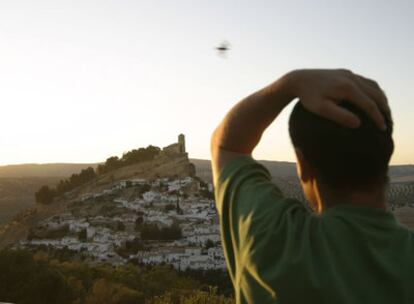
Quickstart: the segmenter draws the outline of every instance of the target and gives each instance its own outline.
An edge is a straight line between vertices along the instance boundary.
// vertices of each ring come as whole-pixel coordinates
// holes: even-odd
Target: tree
[[[154,159],[160,152],[162,150],[158,147],[149,145],[147,148],[134,149],[124,153],[121,159],[116,156],[109,157],[104,164],[99,164],[97,167],[97,174],[100,175],[110,172],[124,166],[126,166]]]
[[[96,178],[97,175],[95,171],[92,167],[88,167],[88,168],[81,170],[80,174],[79,175],[79,179],[81,184],[91,181],[92,179]]]
[[[160,153],[161,149],[159,147],[151,146],[151,145],[146,148],[141,148],[132,150],[127,152],[123,154],[121,161],[126,165],[128,165],[146,161],[151,160],[157,155]]]
[[[163,240],[176,240],[182,238],[182,231],[180,227],[177,223],[174,223],[170,226],[161,228],[160,235],[160,239]]]
[[[99,304],[103,303],[110,304],[116,304],[120,303],[127,304],[134,304],[143,302],[143,294],[137,291],[127,287],[121,284],[111,282],[105,279],[98,279],[94,284],[91,292],[86,301],[87,304]]]
[[[146,240],[159,240],[161,239],[160,235],[160,231],[157,225],[155,224],[142,224],[140,228],[141,235],[141,239]]]
[[[52,202],[54,197],[60,195],[73,189],[81,185],[94,179],[97,175],[95,171],[92,167],[87,167],[89,168],[84,169],[78,174],[72,174],[69,179],[61,180],[54,190],[45,185],[40,188],[38,192],[35,193],[36,202],[44,204],[48,204]]]
[[[86,229],[82,229],[78,234],[78,237],[79,241],[85,242],[87,239],[87,231]]]
[[[73,303],[73,298],[70,289],[61,273],[54,268],[49,266],[45,261],[35,261],[30,253],[20,250],[4,250],[0,252],[0,293],[2,301],[17,303],[27,303],[36,304]]]
[[[217,290],[213,287],[209,287],[208,291],[195,290],[189,291],[175,291],[174,293],[170,291],[167,292],[161,296],[155,296],[150,300],[145,303],[152,304],[168,304],[172,303],[189,304],[235,304],[234,300],[225,297],[217,294]]]
[[[90,265],[79,260],[74,261],[70,250],[58,250],[54,252],[45,247],[45,251],[34,253],[24,250],[0,250],[0,300],[14,303],[33,304],[50,304],[58,303],[66,304],[125,303],[180,303],[184,304],[203,303],[232,303],[229,298],[222,296],[233,294],[233,289],[227,273],[222,271],[191,271],[179,272],[168,266],[141,267],[131,264],[114,267],[110,265]],[[137,250],[142,244],[138,238],[125,245],[131,250]],[[217,286],[217,289],[207,291],[206,286]],[[229,291],[222,293],[223,287]]]
[[[88,169],[84,169],[78,174],[72,174],[70,178],[69,179],[69,190],[71,190],[76,187],[81,185],[93,179],[97,176],[93,168],[91,167],[86,168]]]
[[[123,222],[119,221],[117,221],[116,225],[116,229],[119,231],[125,231],[125,226]]]
[[[146,183],[142,185],[141,185],[139,189],[139,195],[141,196],[142,194],[151,190],[151,185],[147,183]]]
[[[52,203],[56,193],[55,191],[49,188],[49,186],[45,185],[44,184],[35,194],[35,198],[37,203],[44,204],[48,204]]]
[[[64,193],[71,190],[71,186],[69,180],[61,180],[57,186],[56,187],[56,192],[60,194]]]
[[[126,241],[124,245],[120,247],[116,250],[117,254],[124,258],[130,258],[128,257],[132,254],[136,254],[139,251],[144,249],[144,246],[142,242],[139,238],[134,238],[133,240],[127,241]]]
[[[210,239],[207,239],[205,243],[205,248],[207,249],[211,248],[215,246],[214,242]]]
[[[116,156],[111,156],[113,157],[110,157],[106,160],[105,165],[106,166],[108,171],[112,171],[120,167],[121,165],[120,159]]]
[[[170,203],[170,204],[165,205],[164,207],[164,211],[167,212],[172,211],[170,210],[175,210],[176,208],[176,206],[175,205]]]
[[[107,169],[105,165],[103,164],[99,164],[97,167],[97,174],[100,175],[101,175],[107,172]]]
[[[152,224],[150,223],[148,224],[142,224],[139,228],[140,233],[141,231],[141,239],[144,240],[176,240],[182,238],[182,231],[180,227],[177,223],[173,223],[171,226],[167,227],[163,227],[160,229],[156,224]]]
[[[135,221],[135,231],[140,231],[141,229],[141,227],[144,222],[144,220],[142,215],[139,215]]]

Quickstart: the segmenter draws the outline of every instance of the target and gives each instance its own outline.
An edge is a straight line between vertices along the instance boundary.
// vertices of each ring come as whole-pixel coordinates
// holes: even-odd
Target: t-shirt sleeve
[[[220,220],[223,247],[230,276],[236,291],[240,290],[245,293],[243,297],[248,297],[250,292],[263,292],[265,297],[274,297],[274,292],[268,283],[266,276],[268,270],[278,266],[283,267],[284,259],[286,252],[291,250],[291,244],[300,230],[305,218],[309,213],[303,204],[296,200],[285,198],[281,191],[271,180],[271,176],[268,170],[249,156],[241,156],[229,162],[220,173],[215,190],[216,204]]]

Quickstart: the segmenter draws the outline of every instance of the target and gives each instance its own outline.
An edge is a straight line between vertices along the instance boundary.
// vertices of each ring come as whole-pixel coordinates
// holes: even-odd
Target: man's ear
[[[312,179],[314,178],[314,173],[312,168],[299,148],[295,148],[295,152],[297,157],[297,172],[298,176],[302,182],[308,182]]]
[[[312,208],[319,214],[322,210],[322,204],[315,176],[315,171],[306,159],[304,155],[300,149],[295,148],[297,159],[297,173],[300,179],[303,191],[306,198],[310,204]]]

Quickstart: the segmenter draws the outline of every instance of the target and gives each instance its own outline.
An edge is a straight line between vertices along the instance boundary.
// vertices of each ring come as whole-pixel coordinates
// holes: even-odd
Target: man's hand
[[[346,100],[366,112],[381,129],[385,129],[386,127],[384,118],[379,109],[389,112],[386,96],[374,81],[355,74],[347,70],[339,69],[341,70],[300,70],[294,71],[286,75],[289,83],[292,96],[299,98],[305,108],[316,114],[350,128],[355,128],[359,126],[360,122],[359,118],[351,112],[337,105],[341,101]]]
[[[339,70],[297,70],[287,74],[268,86],[247,97],[232,108],[215,131],[212,137],[211,146],[213,175],[216,182],[219,173],[226,163],[241,155],[250,155],[260,139],[264,131],[280,113],[286,105],[296,98],[300,99],[306,109],[316,114],[350,128],[357,128],[361,122],[358,117],[337,104],[345,100],[355,105],[367,113],[381,129],[386,129],[385,120],[381,112],[390,112],[386,97],[375,82],[346,70]]]

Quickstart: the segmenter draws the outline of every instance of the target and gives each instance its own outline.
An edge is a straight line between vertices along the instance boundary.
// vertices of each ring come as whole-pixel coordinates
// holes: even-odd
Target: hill
[[[260,160],[259,162],[265,166],[269,171],[273,177],[292,177],[296,176],[296,163],[290,162],[278,161],[274,161]],[[205,180],[211,180],[212,176],[211,169],[211,161],[202,159],[189,159],[194,164],[196,168],[196,175]]]
[[[43,185],[54,186],[61,180],[90,166],[96,168],[97,164],[63,163],[52,163],[50,164],[24,164],[0,166],[0,225],[8,221],[15,215],[25,209],[33,207],[35,203],[34,193]]]
[[[406,206],[414,206],[414,165],[395,165],[390,167],[389,173],[391,182],[388,192],[388,202],[399,221],[410,228],[414,230],[414,209]],[[287,196],[303,201],[305,200],[303,194],[296,172],[296,164],[292,162],[266,161],[258,161],[267,168],[271,174],[273,182],[279,186],[283,193]],[[211,164],[209,160],[191,159],[191,161],[196,167],[196,175],[206,181],[211,181],[212,177],[211,172]]]
[[[390,170],[389,173],[391,180],[391,181],[400,182],[414,182],[414,165],[393,165],[395,166],[390,166]]]
[[[163,177],[179,178],[188,177],[193,177],[195,173],[194,165],[189,162],[188,155],[185,151],[185,140],[183,135],[179,135],[179,142],[163,148],[162,150],[158,148],[157,152],[150,159],[129,163],[125,162],[125,158],[139,154],[139,150],[135,150],[125,153],[122,159],[115,157],[108,158],[106,162],[97,167],[98,174],[94,173],[92,178],[79,184],[71,181],[79,178],[79,174],[73,175],[63,183],[69,183],[70,187],[59,194],[56,186],[53,193],[58,193],[54,198],[54,202],[50,204],[45,202],[42,204],[34,204],[34,195],[44,183],[40,185],[36,184],[32,187],[27,187],[26,196],[22,197],[25,203],[25,207],[33,207],[19,214],[16,214],[24,208],[17,208],[18,204],[18,197],[17,196],[20,191],[16,187],[8,186],[9,191],[16,193],[16,197],[11,197],[15,200],[9,202],[2,207],[0,203],[0,210],[8,210],[9,212],[5,219],[15,216],[12,220],[0,227],[0,245],[13,243],[26,235],[29,229],[41,221],[48,217],[66,212],[69,204],[92,194],[100,193],[112,188],[114,184],[119,184],[126,180],[131,181],[142,179],[151,180],[157,179]],[[49,173],[54,169],[62,167],[53,165],[45,168],[47,168]],[[53,183],[45,183],[53,186],[60,178],[52,178]],[[20,174],[29,174],[27,170],[26,173],[23,169],[28,167],[21,167]],[[108,167],[115,162],[116,167],[110,168]],[[37,180],[33,178],[26,178],[26,184],[30,179]],[[142,148],[141,153],[147,150]],[[65,166],[66,170],[71,166]],[[100,173],[99,170],[106,169]],[[81,167],[82,170],[86,168]]]
[[[51,163],[49,164],[24,164],[0,166],[0,178],[5,177],[11,178],[26,177],[67,177],[88,167],[96,168],[101,163]],[[273,177],[291,177],[296,176],[296,163],[292,162],[259,160],[270,172]],[[390,176],[392,181],[405,182],[414,182],[414,165],[394,165],[390,167]],[[210,160],[190,158],[190,161],[195,165],[197,176],[205,180],[211,180],[211,165]]]
[[[296,177],[296,163],[292,162],[276,161],[259,160],[259,162],[265,166],[269,171],[274,178]],[[392,182],[414,182],[414,165],[391,165],[390,168],[389,174]],[[196,159],[189,159],[194,164],[196,168],[197,176],[206,180],[211,180],[211,164],[210,160]]]
[[[23,210],[35,206],[34,193],[43,185],[53,186],[61,180],[90,166],[96,168],[98,163],[83,164],[75,163],[57,163],[55,164],[28,164],[4,166],[0,166],[0,225],[4,223]],[[103,175],[93,182],[85,186],[81,191],[85,193],[106,187],[105,185],[114,181],[135,176],[146,178],[153,178],[157,176],[162,176],[168,173],[180,173],[176,170],[189,170],[189,166],[188,157],[176,158],[172,161],[164,162],[160,160],[143,164],[133,165],[122,168],[110,174]],[[282,187],[288,195],[301,199],[302,195],[301,190],[296,177],[296,164],[292,162],[266,161],[260,161],[263,165],[267,167],[273,177],[273,181]],[[390,167],[390,174],[392,183],[394,183],[395,193],[401,193],[405,191],[406,184],[414,182],[414,165],[399,165]],[[194,164],[197,176],[206,181],[211,181],[211,164],[209,160],[199,159],[190,159],[190,163]]]
[[[25,209],[33,207],[35,203],[34,193],[43,185],[55,186],[63,177],[0,177],[0,225],[10,219],[16,214]]]
[[[83,169],[90,167],[96,168],[99,163],[60,163],[40,164],[36,164],[22,164],[12,165],[0,166],[0,177],[6,177],[10,178],[21,177],[67,177],[72,174],[77,173]]]

